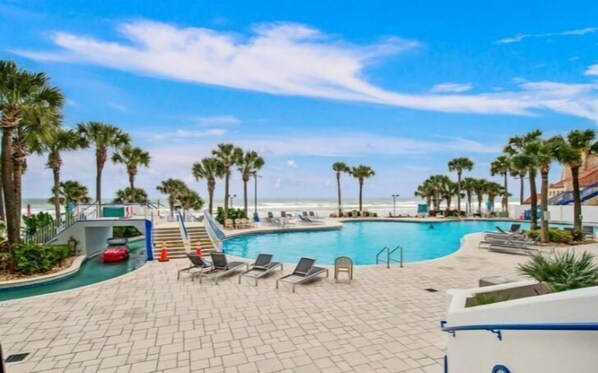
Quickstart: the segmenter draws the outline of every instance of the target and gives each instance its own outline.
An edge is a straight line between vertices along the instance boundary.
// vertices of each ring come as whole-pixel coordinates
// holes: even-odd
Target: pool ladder
[[[387,268],[390,268],[390,264],[391,262],[400,263],[400,268],[403,268],[403,247],[399,245],[400,246],[398,246],[391,250],[388,246],[386,246],[377,253],[376,258],[376,264],[379,264],[380,262],[385,263]],[[392,254],[398,250],[400,250],[400,259],[398,260],[391,258]],[[386,260],[380,259],[380,255],[384,253],[386,253]]]

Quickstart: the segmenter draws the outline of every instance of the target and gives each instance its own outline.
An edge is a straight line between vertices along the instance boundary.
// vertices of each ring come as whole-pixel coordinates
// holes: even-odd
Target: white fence
[[[571,223],[573,222],[573,205],[565,205],[563,206],[548,206],[549,218],[550,221]],[[583,223],[594,224],[598,224],[598,206],[594,206],[582,205],[582,219]],[[524,211],[530,209],[529,205],[517,206],[510,206],[509,211],[509,216],[516,219],[520,218],[524,213]]]

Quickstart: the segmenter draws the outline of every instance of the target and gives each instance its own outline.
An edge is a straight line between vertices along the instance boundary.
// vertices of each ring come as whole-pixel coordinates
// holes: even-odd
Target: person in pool
[[[434,225],[431,224],[429,227],[429,230],[433,230],[434,229]]]

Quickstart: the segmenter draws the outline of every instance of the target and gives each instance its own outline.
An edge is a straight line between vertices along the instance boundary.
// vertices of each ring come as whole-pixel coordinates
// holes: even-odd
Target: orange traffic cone
[[[165,242],[163,242],[163,246],[161,250],[161,254],[159,260],[160,262],[164,262],[169,261],[167,251]]]
[[[199,257],[203,256],[202,255],[202,251],[200,242],[198,242],[198,245],[196,249],[196,255]]]

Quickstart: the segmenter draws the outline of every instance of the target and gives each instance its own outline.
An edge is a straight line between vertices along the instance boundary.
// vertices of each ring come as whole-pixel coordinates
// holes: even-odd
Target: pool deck
[[[152,262],[127,275],[91,286],[43,296],[0,303],[0,338],[5,354],[31,353],[22,363],[7,364],[9,373],[34,372],[239,372],[383,372],[440,373],[447,336],[439,330],[439,321],[445,317],[447,302],[446,289],[475,287],[482,276],[499,275],[517,278],[516,265],[527,257],[490,252],[476,248],[481,234],[466,235],[461,249],[453,255],[436,260],[387,269],[381,266],[356,266],[354,282],[336,282],[331,278],[298,287],[294,295],[284,283],[279,290],[275,289],[276,274],[260,281],[257,288],[248,282],[238,285],[236,276],[223,279],[217,286],[206,280],[203,285],[186,279],[177,281],[176,270],[189,264],[183,259],[164,263]],[[598,253],[598,244],[585,246],[586,250]],[[291,266],[285,266],[285,274],[290,272]],[[430,293],[426,288],[439,290]]]

